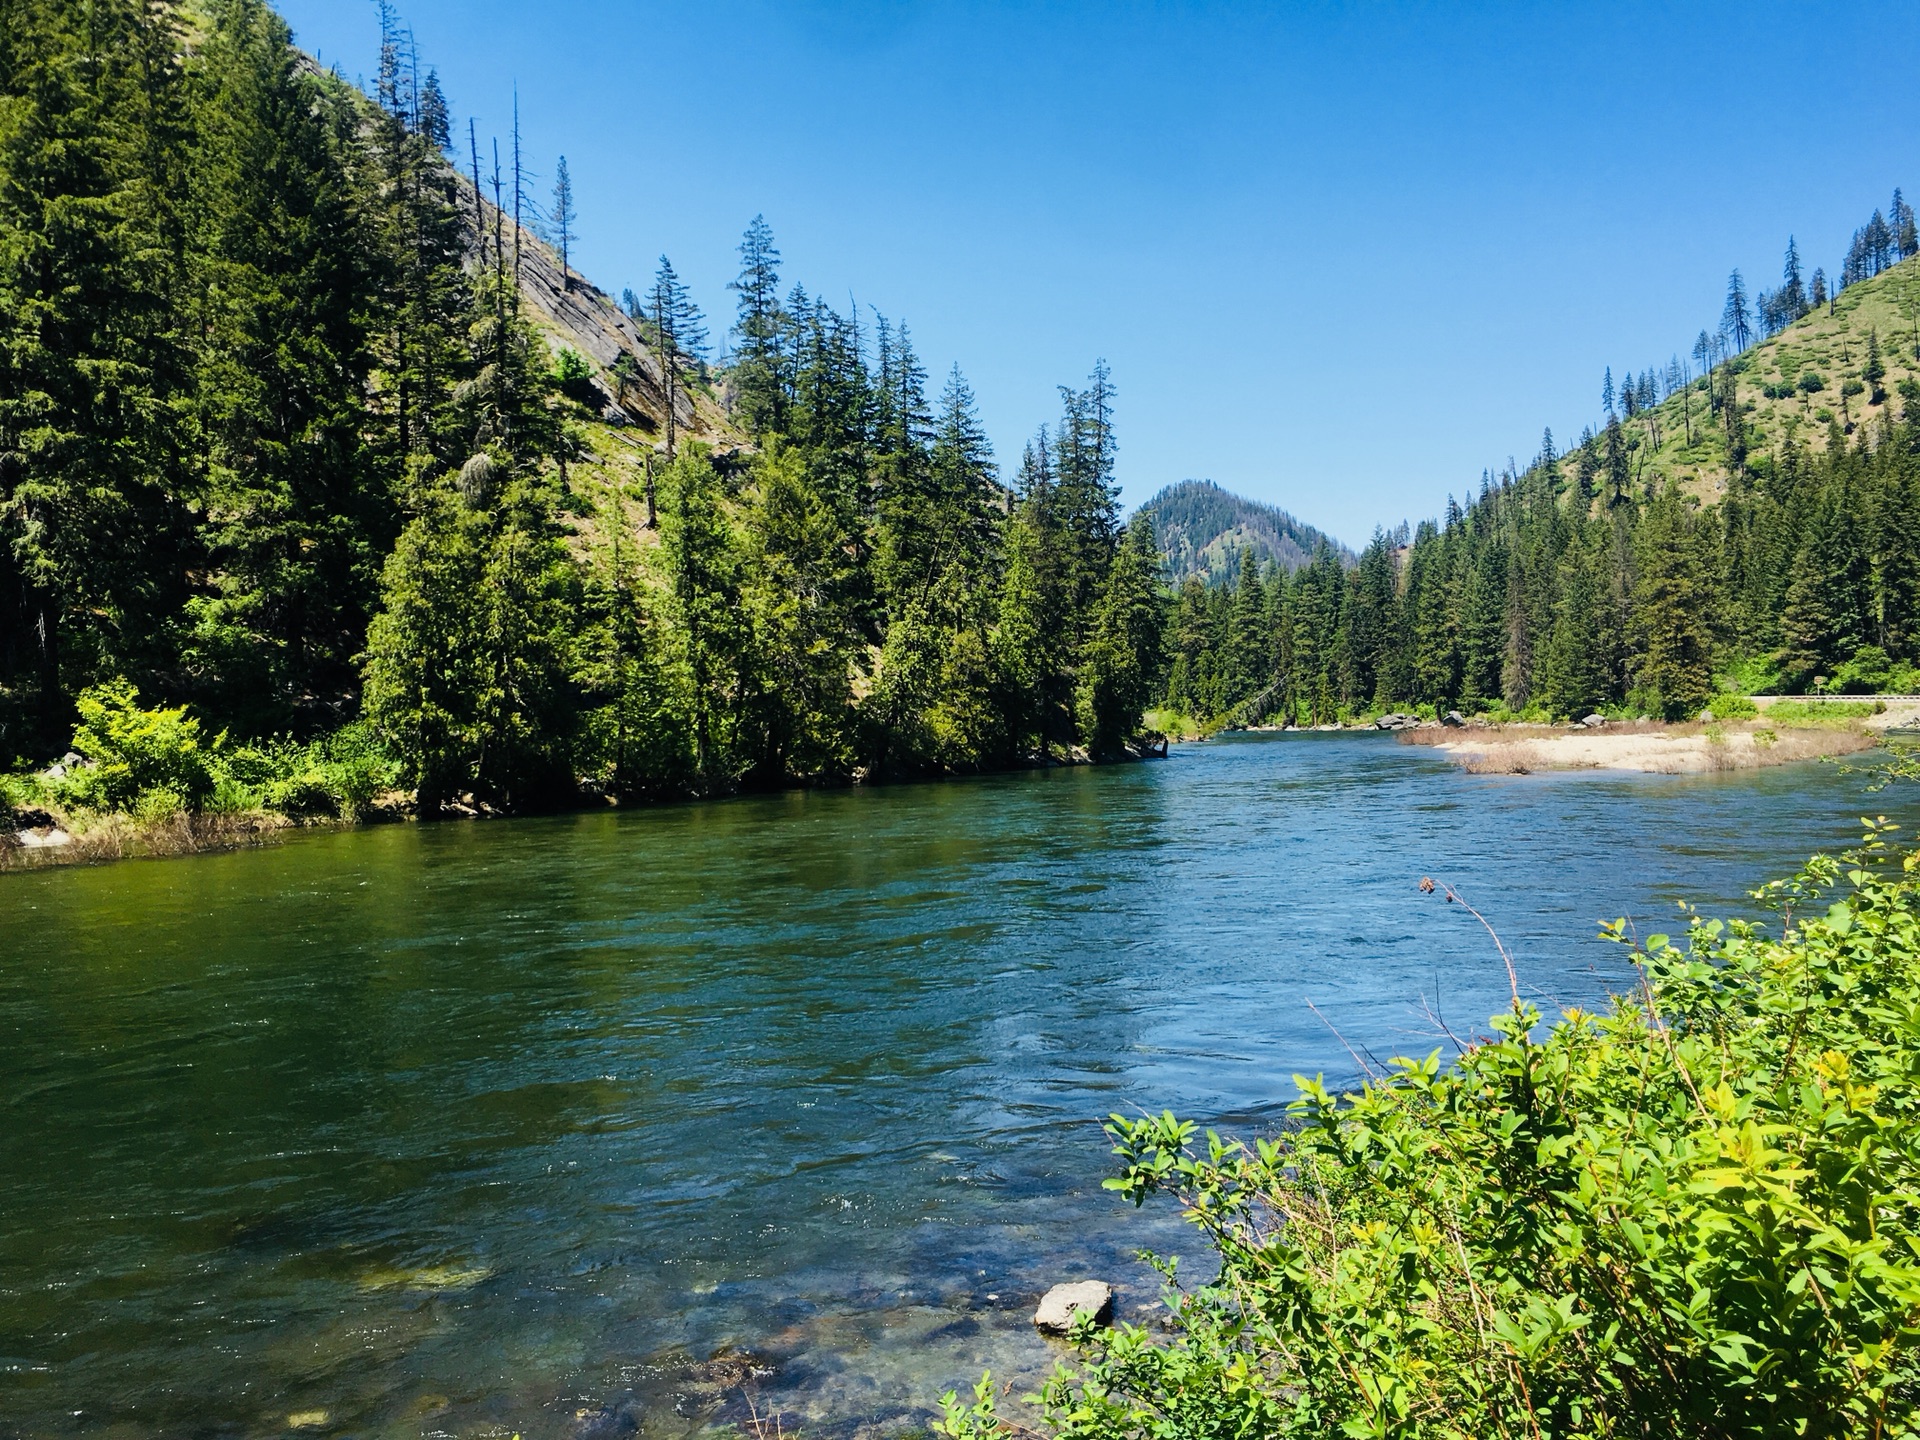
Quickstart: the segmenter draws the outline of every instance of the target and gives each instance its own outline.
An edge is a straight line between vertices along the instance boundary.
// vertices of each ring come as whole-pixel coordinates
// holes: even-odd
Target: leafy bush
[[[1713,695],[1707,706],[1717,720],[1736,720],[1753,718],[1759,713],[1757,707],[1749,696],[1731,692],[1721,692]]]
[[[597,398],[594,387],[595,369],[591,362],[570,347],[562,347],[556,358],[553,375],[556,387],[570,399],[584,406],[593,407]]]
[[[295,818],[364,817],[379,793],[397,783],[397,769],[367,727],[358,723],[308,745],[287,740],[234,746],[221,737],[203,741],[199,722],[182,708],[141,709],[137,689],[128,681],[116,680],[83,692],[76,703],[81,717],[72,745],[89,763],[49,788],[50,797],[61,806],[102,813],[117,811],[151,823],[183,811],[229,813],[268,809]],[[27,803],[26,781],[16,781]]]
[[[1915,858],[1895,855],[1881,825],[1845,859],[1821,858],[1760,894],[1785,917],[1777,939],[1749,923],[1693,920],[1684,946],[1654,934],[1636,954],[1641,984],[1599,1014],[1572,1010],[1542,1033],[1537,1012],[1519,1001],[1454,1062],[1408,1058],[1352,1096],[1300,1079],[1292,1129],[1274,1139],[1231,1143],[1172,1116],[1110,1120],[1124,1173],[1107,1184],[1135,1201],[1171,1194],[1219,1255],[1219,1277],[1171,1300],[1171,1334],[1080,1326],[1081,1368],[1056,1372],[1040,1397],[1053,1432],[1071,1440],[1224,1440],[1228,1437],[1754,1437],[1912,1434],[1920,1395],[1920,908]],[[965,1406],[949,1395],[943,1431],[962,1440],[1000,1431],[990,1388]]]
[[[1891,675],[1892,663],[1884,649],[1875,645],[1867,645],[1859,648],[1850,660],[1837,667],[1827,686],[1832,693],[1855,694],[1878,693],[1884,689]]]
[[[75,704],[81,718],[73,739],[73,748],[91,763],[61,781],[54,791],[61,803],[95,811],[122,811],[144,815],[200,809],[216,787],[209,748],[202,742],[199,723],[182,708],[140,709],[138,689],[122,677],[82,691]]]
[[[1826,383],[1823,377],[1813,370],[1808,370],[1800,376],[1798,383],[1798,389],[1809,395],[1817,393],[1824,389]]]
[[[1817,701],[1781,700],[1770,705],[1764,713],[1768,721],[1784,728],[1800,728],[1847,723],[1862,720],[1883,712],[1885,707],[1879,701]]]
[[[267,809],[298,819],[328,817],[365,818],[380,792],[398,783],[398,768],[364,724],[353,724],[321,740],[303,745],[288,741],[234,748],[221,754],[219,764],[222,785],[220,809]]]

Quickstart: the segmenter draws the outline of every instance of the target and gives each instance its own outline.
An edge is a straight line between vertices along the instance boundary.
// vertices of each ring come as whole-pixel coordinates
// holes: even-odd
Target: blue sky
[[[1920,193],[1919,6],[967,4],[610,0],[404,0],[404,15],[460,118],[505,136],[517,84],[529,159],[549,183],[558,154],[568,155],[582,221],[576,266],[610,291],[643,283],[664,251],[723,330],[740,231],[764,212],[783,252],[785,282],[905,319],[935,380],[957,361],[973,386],[1003,466],[1103,355],[1119,385],[1120,479],[1130,504],[1183,477],[1209,477],[1358,543],[1378,524],[1429,515],[1552,430],[1563,442],[1595,417],[1603,365],[1623,373],[1683,352],[1718,312],[1728,270],[1739,265],[1754,289],[1775,282],[1789,232],[1812,264],[1835,270],[1851,233],[1899,185]],[[372,0],[280,0],[300,42],[354,78],[373,71],[377,32]]]

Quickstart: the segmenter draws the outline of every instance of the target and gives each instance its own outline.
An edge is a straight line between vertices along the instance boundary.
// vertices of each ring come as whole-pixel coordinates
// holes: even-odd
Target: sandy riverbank
[[[1671,725],[1648,721],[1614,724],[1591,730],[1519,725],[1409,731],[1399,737],[1402,743],[1431,746],[1444,752],[1472,774],[1523,774],[1541,771],[1600,769],[1665,774],[1684,774],[1753,769],[1868,750],[1880,743],[1880,736],[1863,724],[1813,728],[1773,728],[1763,720],[1725,725]]]

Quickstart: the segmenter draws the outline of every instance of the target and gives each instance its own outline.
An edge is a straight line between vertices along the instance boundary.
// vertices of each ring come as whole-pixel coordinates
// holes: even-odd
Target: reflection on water
[[[1092,1273],[1119,1281],[1123,1309],[1146,1317],[1156,1292],[1134,1249],[1192,1247],[1167,1215],[1126,1210],[1102,1190],[1105,1112],[1165,1105],[1244,1130],[1272,1126],[1299,1070],[1350,1079],[1355,1059],[1433,1048],[1436,1013],[1462,1032],[1502,1005],[1506,976],[1472,919],[1417,895],[1422,873],[1452,879],[1500,928],[1542,1004],[1592,1002],[1622,975],[1618,953],[1592,940],[1595,919],[1625,912],[1667,924],[1677,898],[1718,905],[1854,832],[1861,782],[1819,765],[1723,777],[1466,777],[1382,737],[1286,736],[1191,746],[1161,764],[539,820],[306,835],[269,850],[0,880],[0,1026],[11,1062],[0,1096],[0,1435],[263,1434],[669,1436],[769,1408],[822,1433],[902,1429],[982,1368],[1030,1382],[1056,1354],[1026,1324],[1038,1291]]]

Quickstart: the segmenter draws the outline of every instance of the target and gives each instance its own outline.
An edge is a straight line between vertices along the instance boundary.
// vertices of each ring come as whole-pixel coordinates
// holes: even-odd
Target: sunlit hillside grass
[[[1831,422],[1839,422],[1843,435],[1901,411],[1901,382],[1920,379],[1920,256],[1847,288],[1830,307],[1823,306],[1731,361],[1751,465],[1781,453],[1795,440],[1817,454],[1827,447]],[[1638,486],[1670,477],[1707,500],[1725,492],[1729,476],[1726,430],[1707,405],[1707,380],[1701,379],[1625,424],[1634,442],[1633,473]],[[1861,381],[1871,336],[1876,336],[1886,375],[1881,382],[1882,402],[1874,405],[1871,389],[1844,396],[1846,381]],[[1802,378],[1818,378],[1819,389],[1801,388]]]

